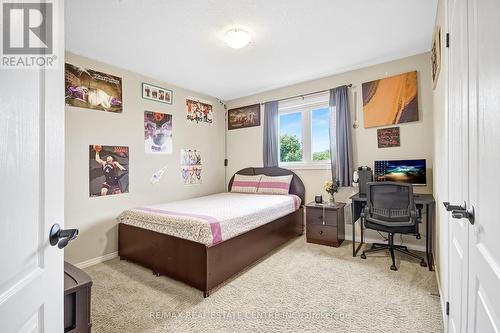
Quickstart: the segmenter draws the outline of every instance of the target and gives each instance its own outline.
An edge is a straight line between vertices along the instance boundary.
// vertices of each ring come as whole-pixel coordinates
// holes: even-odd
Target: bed
[[[293,175],[288,195],[275,195],[232,193],[223,193],[197,198],[152,206],[140,207],[124,211],[119,217],[119,257],[152,269],[154,274],[167,276],[185,283],[202,291],[205,298],[218,286],[282,245],[304,233],[303,208],[305,192],[304,185],[298,176],[288,169],[274,168],[245,168],[236,173],[243,175],[256,175],[261,174],[272,176]],[[231,190],[234,174],[229,183],[229,190]]]

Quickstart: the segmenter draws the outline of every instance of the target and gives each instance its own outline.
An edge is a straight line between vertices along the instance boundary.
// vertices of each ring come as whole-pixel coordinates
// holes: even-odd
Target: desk
[[[433,246],[432,241],[434,232],[435,200],[432,194],[414,194],[414,200],[418,209],[425,208],[426,214],[426,256],[429,270],[433,270],[434,263],[433,252]],[[358,193],[352,196],[351,196],[352,228],[353,256],[355,258],[364,241],[364,227],[360,217],[361,217],[361,212],[367,201],[366,195],[361,195]],[[357,220],[360,220],[360,225],[361,233],[359,245],[356,248],[355,233],[355,228]]]

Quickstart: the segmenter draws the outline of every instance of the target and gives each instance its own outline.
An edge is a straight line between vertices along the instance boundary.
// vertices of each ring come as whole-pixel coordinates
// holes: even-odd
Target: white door
[[[448,109],[449,133],[448,141],[449,161],[449,202],[454,205],[461,205],[463,201],[468,201],[468,132],[467,128],[468,118],[468,93],[467,22],[467,0],[449,0],[448,5],[448,30],[450,34],[450,45],[448,62],[449,66],[449,105]],[[468,250],[468,221],[464,219],[452,219],[450,213],[448,221],[442,221],[449,224],[449,318],[448,327],[450,333],[466,332],[467,316]]]
[[[54,23],[59,33],[57,47],[60,58],[56,69],[39,70],[35,69],[0,69],[0,333],[20,332],[41,332],[54,333],[63,331],[63,251],[49,245],[48,235],[53,222],[63,225],[64,211],[64,127],[63,18],[62,1],[60,7],[54,10]]]
[[[475,209],[475,224],[469,226],[469,265],[468,332],[486,333],[493,332],[500,332],[500,242],[498,238],[500,234],[500,179],[497,174],[500,163],[500,0],[469,0],[469,38],[470,50],[469,54],[470,100],[470,146],[470,179],[469,183],[470,193],[469,202]]]

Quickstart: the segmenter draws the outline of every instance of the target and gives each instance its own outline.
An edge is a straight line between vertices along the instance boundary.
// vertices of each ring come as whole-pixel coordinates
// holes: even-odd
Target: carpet
[[[92,297],[92,332],[121,332],[288,332],[443,332],[443,325],[439,297],[435,296],[437,289],[435,274],[420,266],[417,261],[397,256],[398,272],[390,271],[390,258],[384,253],[370,256],[365,260],[352,257],[352,243],[346,242],[338,248],[306,243],[303,237],[289,243],[233,279],[204,299],[200,291],[166,277],[155,277],[150,270],[118,258],[84,269],[93,278]]]

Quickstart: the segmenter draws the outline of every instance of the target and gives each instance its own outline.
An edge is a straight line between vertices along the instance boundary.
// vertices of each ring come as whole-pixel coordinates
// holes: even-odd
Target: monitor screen
[[[397,182],[410,183],[414,185],[426,185],[426,159],[417,159],[415,160],[391,160],[375,161],[374,177],[376,181],[393,181]]]

